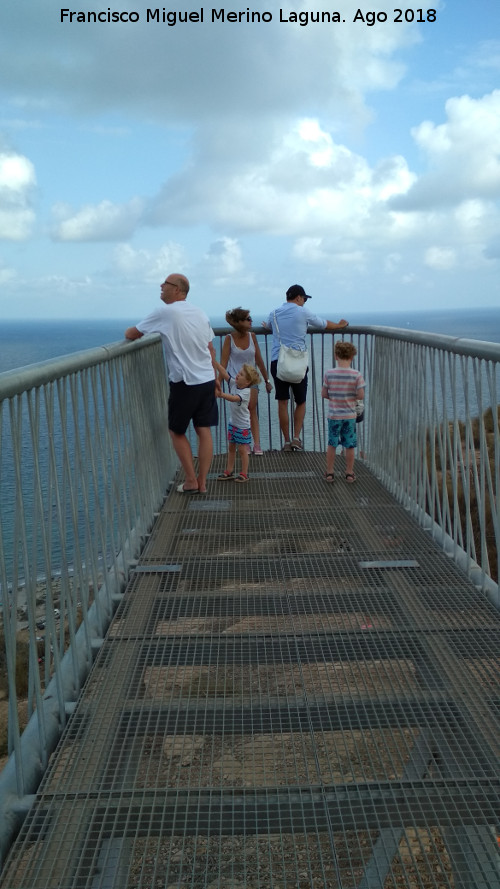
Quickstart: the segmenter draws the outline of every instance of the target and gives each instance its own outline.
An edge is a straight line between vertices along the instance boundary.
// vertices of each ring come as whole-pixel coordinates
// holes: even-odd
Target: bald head
[[[189,282],[186,276],[176,273],[174,273],[167,276],[166,280],[161,284],[161,298],[166,304],[186,299],[189,289]]]

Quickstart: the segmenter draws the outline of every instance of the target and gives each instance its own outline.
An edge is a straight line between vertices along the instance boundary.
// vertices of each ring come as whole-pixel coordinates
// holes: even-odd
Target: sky
[[[0,316],[4,318],[124,318],[135,324],[156,306],[165,275],[179,271],[191,279],[190,299],[216,318],[235,305],[249,308],[258,320],[283,301],[287,287],[298,282],[313,296],[312,308],[332,320],[365,312],[500,306],[500,4],[495,0],[441,0],[432,7],[337,2],[258,0],[254,5],[200,6],[184,1],[170,7],[147,6],[143,0],[117,0],[115,5],[79,0],[73,9],[50,0],[3,0],[0,9]],[[86,21],[94,11],[106,21]]]

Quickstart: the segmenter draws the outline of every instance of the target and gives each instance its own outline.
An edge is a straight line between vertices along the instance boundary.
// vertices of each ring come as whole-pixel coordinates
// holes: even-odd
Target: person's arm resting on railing
[[[342,329],[348,326],[349,322],[343,319],[338,322],[334,322],[327,319],[325,330],[335,330]]]
[[[133,326],[126,329],[125,334],[125,339],[130,340],[135,340],[141,338],[144,334],[140,331],[139,331],[137,327]]]

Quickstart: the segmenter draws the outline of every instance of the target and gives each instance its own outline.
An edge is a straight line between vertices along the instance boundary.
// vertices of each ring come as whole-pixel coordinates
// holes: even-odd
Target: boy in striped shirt
[[[328,441],[325,480],[332,483],[334,479],[334,464],[337,445],[342,445],[346,451],[346,481],[350,483],[355,482],[354,467],[355,448],[357,444],[356,425],[356,416],[362,414],[365,383],[361,373],[350,366],[357,351],[352,342],[338,341],[335,346],[336,367],[326,371],[321,396],[329,401],[328,414]]]

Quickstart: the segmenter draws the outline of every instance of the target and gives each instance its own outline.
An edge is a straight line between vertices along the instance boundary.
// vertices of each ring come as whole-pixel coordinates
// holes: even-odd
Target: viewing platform
[[[178,466],[166,424],[168,389],[163,352],[158,337],[102,347],[0,375],[0,589],[2,600],[0,695],[3,767],[0,773],[0,889],[430,889],[500,889],[500,605],[498,574],[500,543],[500,345],[380,327],[349,328],[339,334],[308,334],[310,369],[303,453],[282,452],[275,402],[261,389],[258,397],[263,456],[251,456],[249,484],[217,480],[226,462],[226,417],[224,404],[214,438],[215,455],[206,495],[178,494]],[[334,483],[325,482],[326,415],[320,387],[338,336],[356,343],[358,366],[367,384],[364,421],[359,426],[355,484],[346,483],[343,456],[336,455]],[[265,364],[269,367],[269,339],[259,330]],[[218,354],[225,331],[216,331]]]
[[[357,482],[345,483],[342,457],[337,458],[335,483],[324,482],[324,454],[271,452],[251,459],[249,484],[217,481],[225,456],[215,458],[207,495],[180,495],[173,484],[157,517],[71,717],[0,878],[1,889],[195,889],[267,889],[425,887],[500,887],[500,686],[499,681],[500,613],[360,461],[356,464]]]

